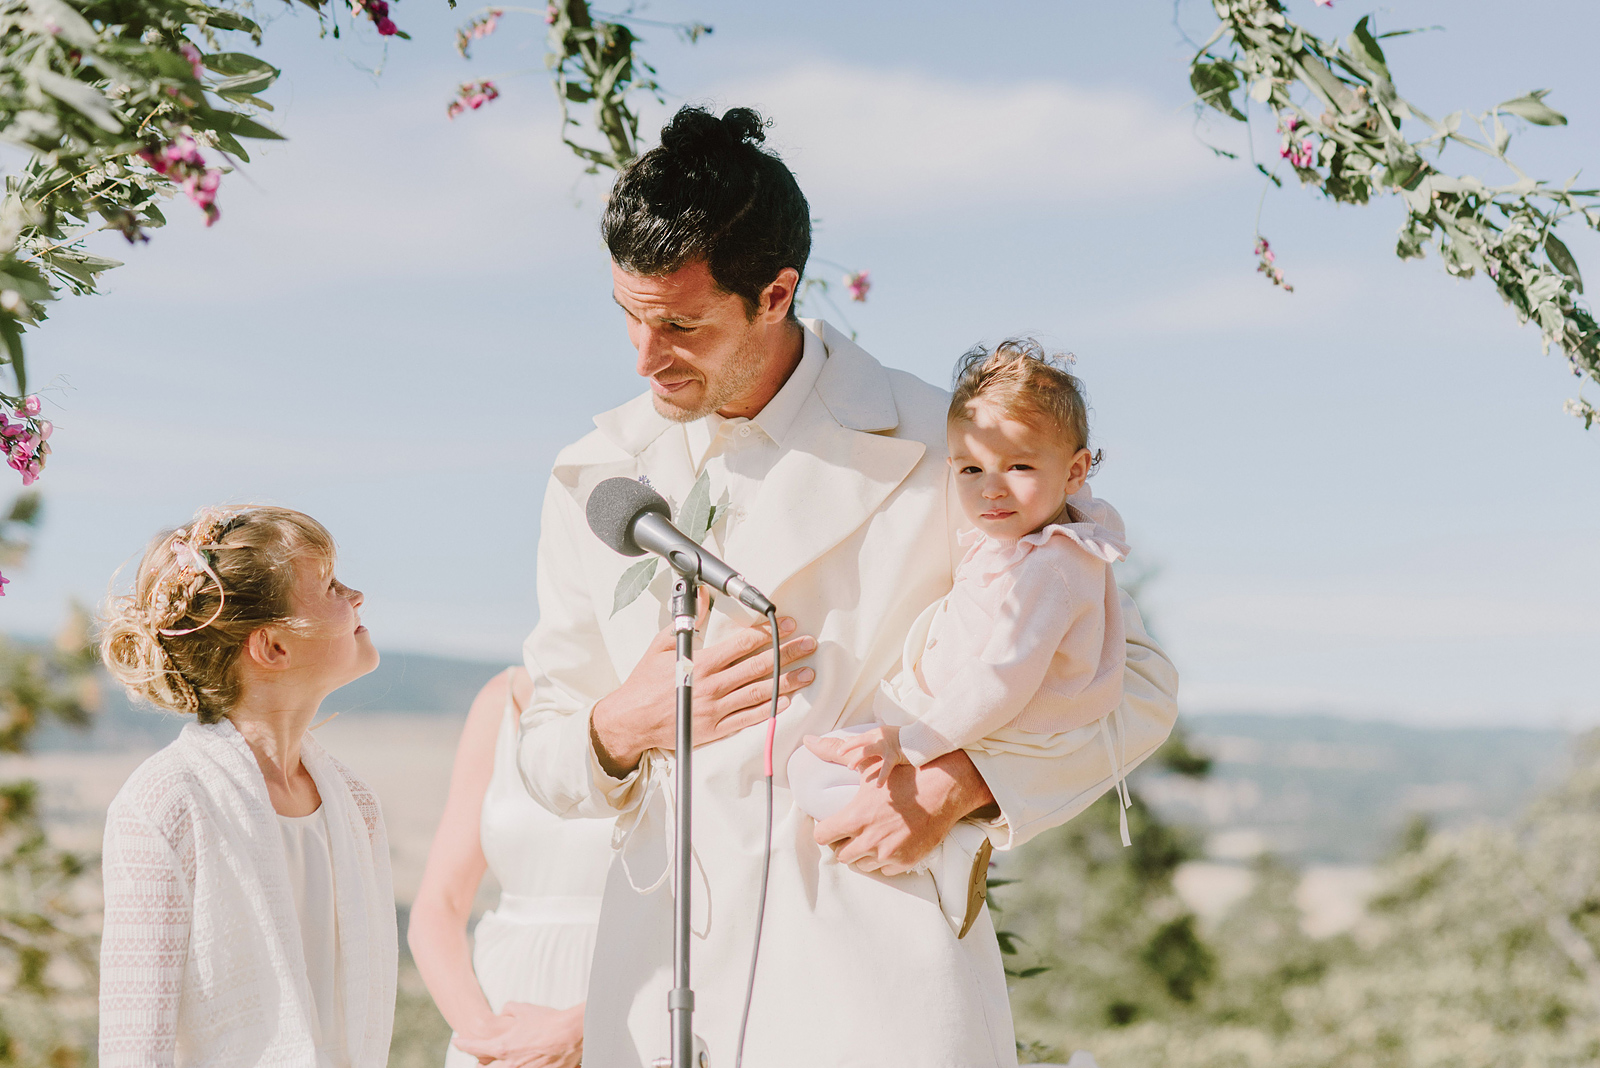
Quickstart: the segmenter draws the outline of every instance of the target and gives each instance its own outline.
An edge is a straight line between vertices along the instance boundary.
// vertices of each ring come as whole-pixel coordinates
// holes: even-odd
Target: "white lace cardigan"
[[[281,838],[262,774],[248,745],[230,722],[188,725],[178,739],[143,763],[118,793],[108,813],[104,845],[105,922],[101,951],[99,1062],[101,1068],[284,1066],[308,1068],[317,1062],[307,1011],[312,999]],[[350,1068],[384,1068],[393,1022],[397,960],[396,916],[385,830],[377,797],[308,735],[303,743],[302,760],[315,781],[325,807],[334,872]]]

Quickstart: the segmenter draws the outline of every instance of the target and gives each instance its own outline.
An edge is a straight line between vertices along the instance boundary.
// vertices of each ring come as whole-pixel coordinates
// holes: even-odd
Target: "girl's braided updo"
[[[303,513],[279,507],[202,508],[191,523],[156,536],[139,563],[132,593],[109,596],[101,615],[101,655],[110,672],[133,696],[174,712],[193,714],[204,724],[221,720],[239,698],[236,661],[251,632],[269,624],[298,630],[304,624],[293,616],[292,594],[297,559],[331,571],[334,558],[333,538],[321,524]]]

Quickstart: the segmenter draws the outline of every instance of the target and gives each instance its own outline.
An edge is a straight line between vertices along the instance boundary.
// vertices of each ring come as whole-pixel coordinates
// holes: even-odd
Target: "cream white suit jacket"
[[[873,695],[900,664],[903,639],[921,612],[951,586],[958,507],[948,487],[944,424],[948,394],[905,373],[888,369],[822,321],[807,321],[808,345],[823,345],[827,360],[753,500],[730,502],[745,515],[723,544],[724,558],[818,640],[815,681],[779,716],[774,851],[765,931],[745,1057],[760,1068],[916,1065],[922,1068],[1015,1065],[1016,1057],[1001,958],[986,914],[964,940],[952,934],[925,872],[887,878],[842,867],[812,839],[813,822],[793,807],[781,769],[803,736],[870,720]],[[671,755],[652,751],[636,773],[619,782],[601,771],[590,745],[589,710],[625,678],[668,617],[669,577],[664,566],[644,595],[613,615],[613,592],[629,561],[600,544],[584,521],[588,493],[606,477],[645,477],[677,507],[697,477],[684,428],[657,415],[647,393],[595,419],[597,430],[560,452],[546,493],[538,555],[539,623],[524,647],[536,693],[523,716],[519,760],[530,793],[558,816],[620,816],[588,999],[584,1062],[587,1068],[636,1068],[668,1052],[671,890],[667,880],[671,819]],[[748,968],[762,858],[764,726],[698,748],[693,766],[695,854],[693,969],[696,1032],[708,1045],[711,1065],[731,1065]],[[1049,757],[1016,753],[971,754],[1002,810],[988,832],[998,848],[1010,848],[1076,814],[1113,786],[1112,762],[1096,724],[1059,738]],[[1120,743],[1124,766],[1136,765],[1167,737],[1175,718],[1176,674],[1126,599],[1128,666]],[[705,637],[709,643],[752,617],[722,598]]]

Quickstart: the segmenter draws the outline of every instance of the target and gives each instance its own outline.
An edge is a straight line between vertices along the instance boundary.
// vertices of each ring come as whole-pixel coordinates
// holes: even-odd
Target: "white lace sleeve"
[[[170,1068],[174,1064],[180,999],[191,928],[193,857],[187,864],[145,814],[129,805],[115,803],[108,814],[103,855],[105,913],[100,970],[99,1065],[103,1068]]]

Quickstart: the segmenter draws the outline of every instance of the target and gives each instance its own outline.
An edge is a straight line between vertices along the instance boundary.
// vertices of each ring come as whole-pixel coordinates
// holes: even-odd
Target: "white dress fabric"
[[[486,860],[502,891],[497,907],[481,916],[474,932],[473,968],[490,1007],[497,1013],[510,1001],[564,1009],[585,1000],[606,877],[611,861],[611,820],[564,820],[548,812],[530,797],[522,782],[516,760],[518,711],[509,696],[496,741],[494,767],[482,805],[479,836]],[[475,1068],[479,1061],[450,1045],[445,1063],[450,1068]]]
[[[105,911],[100,974],[99,1063],[103,1068],[302,1068],[318,1063],[312,1016],[313,998],[282,835],[254,754],[232,723],[188,724],[174,742],[144,762],[121,788],[108,811],[103,857]],[[350,1068],[385,1068],[392,1030],[397,962],[395,909],[387,843],[379,802],[373,792],[307,734],[301,757],[322,798],[334,875],[346,1051]]]
[[[316,811],[304,817],[277,816],[312,997],[311,1018],[313,1040],[316,1047],[318,1068],[349,1068],[345,1045],[334,870],[326,820],[326,808],[320,805]]]
[[[660,417],[647,393],[595,419],[596,430],[558,455],[541,514],[538,566],[539,624],[523,648],[534,685],[518,754],[532,794],[549,810],[570,817],[618,817],[619,855],[608,878],[585,1017],[585,1064],[593,1068],[641,1068],[669,1051],[667,995],[671,986],[673,762],[669,754],[654,750],[622,781],[607,776],[592,751],[590,711],[624,680],[669,618],[670,579],[664,567],[637,600],[616,609],[618,579],[634,561],[609,550],[589,531],[584,510],[590,490],[607,477],[644,477],[672,503],[682,502],[703,471],[732,528],[714,529],[718,553],[818,641],[815,679],[778,718],[772,875],[744,1062],[764,1068],[883,1068],[1011,1068],[1017,1063],[1002,958],[986,911],[962,940],[950,929],[931,876],[871,876],[842,865],[813,839],[814,823],[794,806],[784,765],[805,736],[870,721],[879,684],[899,668],[904,637],[923,611],[950,590],[961,520],[945,457],[947,392],[882,365],[825,322],[803,320],[805,352],[799,369],[768,407],[781,416],[695,428]],[[763,858],[765,724],[696,749],[693,774],[696,865],[691,912],[695,1030],[715,1066],[733,1064],[750,960]],[[1046,751],[972,753],[972,762],[992,792],[1001,815],[981,827],[996,848],[1009,848],[1070,818],[1115,785],[1099,723],[1057,736]],[[1175,719],[1176,673],[1123,601],[1128,640],[1120,748],[1131,768],[1165,740]],[[729,598],[718,598],[703,640],[710,645],[754,618]]]

